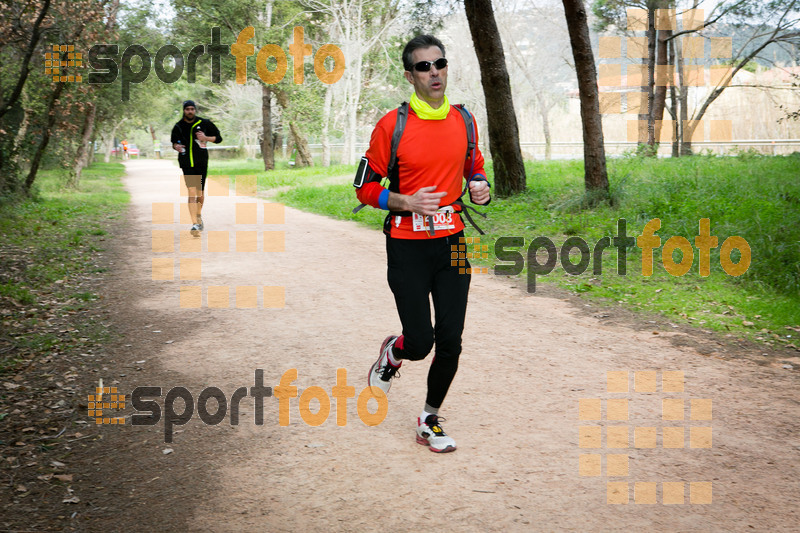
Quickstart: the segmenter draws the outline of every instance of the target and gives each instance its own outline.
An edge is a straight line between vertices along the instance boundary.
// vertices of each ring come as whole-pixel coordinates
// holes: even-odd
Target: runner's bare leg
[[[191,219],[193,224],[197,224],[198,206],[198,187],[188,187],[188,207]]]

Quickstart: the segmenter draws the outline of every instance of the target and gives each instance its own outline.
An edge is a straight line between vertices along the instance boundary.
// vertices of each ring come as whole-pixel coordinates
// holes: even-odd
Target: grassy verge
[[[481,241],[489,244],[488,259],[475,259],[474,264],[491,267],[496,264],[494,243],[501,236],[522,236],[525,246],[516,248],[525,258],[529,243],[538,236],[549,237],[559,249],[566,239],[575,235],[585,240],[591,250],[601,237],[615,237],[619,219],[627,220],[627,235],[637,237],[647,222],[658,217],[662,227],[657,231],[662,247],[653,252],[654,276],[642,276],[642,250],[635,245],[626,247],[626,276],[617,274],[617,249],[612,246],[602,254],[602,273],[594,275],[591,262],[586,272],[579,275],[566,274],[559,261],[552,273],[537,277],[537,283],[553,283],[598,301],[617,302],[633,308],[662,313],[677,323],[689,323],[706,329],[728,332],[775,345],[795,344],[800,330],[800,184],[796,179],[799,157],[763,157],[746,154],[736,157],[695,157],[659,160],[624,158],[609,161],[612,201],[592,208],[584,208],[583,161],[527,162],[528,187],[524,193],[510,199],[496,200],[486,210],[490,219],[479,223],[488,234]],[[352,186],[345,183],[321,186],[301,182],[278,196],[281,201],[303,209],[380,228],[384,213],[368,208],[353,216],[351,210],[357,203]],[[738,278],[727,275],[720,265],[720,246],[730,236],[744,237],[751,249],[751,263],[747,272]],[[661,253],[664,243],[672,236],[684,236],[693,247],[692,265],[688,273],[676,278],[664,270]],[[711,276],[699,276],[699,254],[694,245],[701,217],[710,219],[711,235],[718,237],[718,246],[710,252]],[[581,256],[576,249],[569,257],[577,264]],[[681,251],[673,252],[675,263],[683,261]],[[741,257],[735,249],[730,257],[736,263]],[[470,227],[467,235],[478,236]]]
[[[262,159],[236,159],[232,160],[212,160],[209,164],[209,180],[217,176],[228,176],[231,184],[235,184],[237,176],[256,176],[258,191],[300,186],[315,186],[328,185],[338,177],[342,177],[342,181],[352,181],[353,167],[349,165],[333,165],[329,167],[314,167],[296,168],[289,165],[287,160],[277,160],[273,171],[264,171]]]
[[[119,219],[128,199],[120,180],[125,168],[119,163],[96,163],[85,170],[78,190],[64,190],[65,175],[59,170],[41,171],[36,183],[37,191],[35,198],[21,203],[0,206],[0,322],[3,326],[0,336],[0,375],[14,371],[42,353],[65,351],[70,347],[96,344],[102,341],[105,329],[84,313],[98,297],[92,290],[92,281],[105,270],[98,259],[104,248],[108,225]]]

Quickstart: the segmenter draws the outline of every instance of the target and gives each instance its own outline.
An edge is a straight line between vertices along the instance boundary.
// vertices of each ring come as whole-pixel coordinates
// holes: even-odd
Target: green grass
[[[8,282],[6,283],[0,284],[0,297],[4,297],[14,301],[20,304],[32,304],[35,302],[35,298],[28,288],[12,282]]]
[[[72,323],[67,336],[56,335],[46,321],[87,309],[98,296],[82,287],[81,279],[105,270],[96,265],[96,252],[103,250],[108,227],[118,219],[130,198],[123,188],[121,178],[124,174],[124,166],[118,163],[96,163],[84,170],[79,189],[64,189],[66,174],[63,169],[39,171],[32,198],[25,201],[0,205],[0,322],[3,326],[0,336],[0,374],[11,371],[23,361],[58,346],[62,349],[70,343],[98,341],[104,337],[104,329],[86,317]]]
[[[582,161],[526,162],[527,191],[510,199],[495,199],[485,210],[490,218],[476,220],[488,234],[480,239],[489,244],[488,259],[475,259],[474,264],[491,267],[495,264],[494,241],[503,235],[524,237],[523,258],[532,239],[546,235],[559,248],[569,236],[580,236],[593,248],[599,238],[616,236],[618,219],[626,219],[628,236],[638,237],[647,221],[660,218],[661,247],[672,236],[683,236],[693,245],[693,262],[688,274],[677,278],[667,273],[662,265],[661,248],[653,253],[654,275],[642,276],[642,250],[635,245],[627,248],[626,276],[617,274],[617,248],[609,247],[603,255],[602,274],[593,275],[591,262],[585,274],[568,275],[559,263],[550,274],[537,276],[537,283],[553,283],[598,301],[618,302],[632,308],[661,313],[676,322],[690,323],[708,329],[734,333],[771,343],[793,341],[798,333],[785,328],[800,326],[800,183],[797,179],[800,157],[763,157],[746,154],[736,157],[699,156],[676,159],[623,158],[608,160],[611,200],[586,209]],[[322,187],[300,182],[292,189],[281,193],[277,198],[290,205],[340,219],[355,220],[380,230],[385,213],[368,207],[354,216],[351,211],[357,203],[351,184],[336,184]],[[719,247],[730,236],[740,236],[748,242],[752,255],[749,271],[739,277],[730,277],[720,266]],[[718,246],[710,252],[711,276],[699,276],[699,254],[693,244],[702,217],[710,219],[710,234],[718,238]],[[677,250],[672,257],[678,263],[683,255]],[[478,236],[470,226],[466,235]],[[731,259],[740,260],[735,249]],[[490,182],[494,179],[488,164]],[[577,263],[577,250],[571,256]]]
[[[235,184],[237,175],[257,176],[257,189],[261,191],[285,187],[304,186],[316,186],[328,184],[331,178],[339,177],[352,183],[353,167],[349,165],[333,165],[329,167],[310,167],[296,168],[289,165],[287,160],[277,160],[273,171],[264,171],[262,159],[235,159],[233,160],[213,160],[209,162],[209,178],[216,176],[229,176],[231,185]]]

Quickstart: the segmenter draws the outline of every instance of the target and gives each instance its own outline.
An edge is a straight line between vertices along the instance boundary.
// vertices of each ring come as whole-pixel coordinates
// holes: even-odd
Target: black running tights
[[[431,407],[440,408],[457,370],[471,275],[466,273],[459,273],[459,269],[470,268],[467,260],[463,266],[451,265],[452,255],[464,232],[444,237],[415,240],[386,237],[386,244],[388,264],[388,282],[394,295],[403,330],[402,348],[395,347],[393,352],[396,359],[419,360],[424,359],[435,345],[434,359],[429,370],[426,403]],[[431,295],[435,314],[435,326],[431,325],[430,300]]]

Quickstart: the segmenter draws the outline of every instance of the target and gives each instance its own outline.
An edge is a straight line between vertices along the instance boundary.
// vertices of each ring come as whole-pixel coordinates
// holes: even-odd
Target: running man
[[[464,227],[460,214],[462,206],[454,203],[461,197],[465,178],[472,203],[486,205],[490,200],[489,185],[485,177],[483,156],[476,147],[468,154],[467,125],[459,110],[450,105],[445,94],[448,72],[444,45],[434,36],[422,35],[414,38],[405,47],[402,56],[406,79],[414,88],[404,132],[397,149],[397,179],[390,181],[389,190],[381,186],[380,178],[387,175],[397,111],[391,111],[379,120],[373,132],[366,156],[368,177],[356,193],[362,203],[389,211],[384,226],[388,267],[388,280],[402,325],[402,336],[388,336],[381,345],[378,358],[369,370],[368,383],[386,393],[404,360],[414,361],[424,359],[435,345],[434,357],[428,373],[426,403],[417,421],[416,440],[436,452],[454,452],[457,443],[442,430],[438,413],[457,370],[471,275],[459,273],[459,268],[451,265],[451,246],[459,243]],[[436,325],[432,327],[429,298],[432,294]]]
[[[202,210],[204,199],[204,188],[206,180],[208,164],[208,157],[207,142],[219,143],[223,140],[218,129],[209,119],[197,117],[195,103],[191,100],[185,100],[183,104],[183,118],[175,124],[171,134],[173,149],[179,152],[178,159],[179,165],[183,173],[188,192],[188,206],[193,225],[190,231],[193,236],[198,236],[204,228],[202,216]]]

